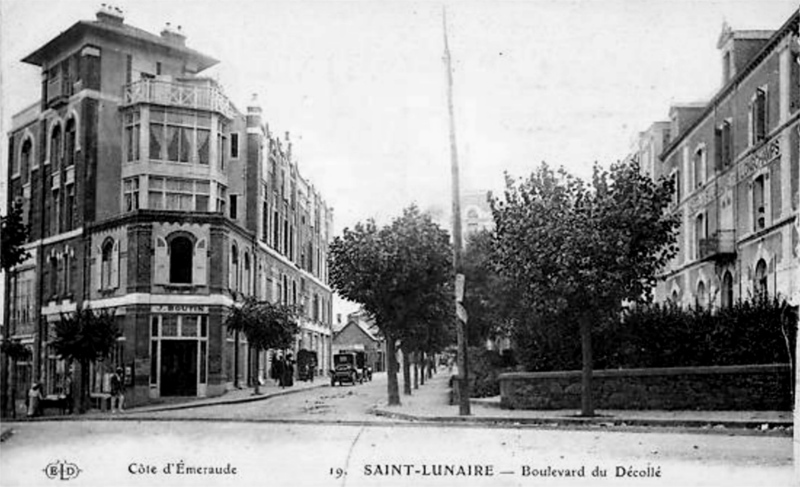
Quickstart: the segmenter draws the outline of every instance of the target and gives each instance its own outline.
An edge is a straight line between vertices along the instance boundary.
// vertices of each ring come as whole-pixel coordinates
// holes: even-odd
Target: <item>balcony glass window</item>
[[[149,153],[150,159],[154,160],[185,163],[208,164],[210,157],[210,147],[209,143],[211,119],[209,114],[193,112],[186,110],[151,108],[149,139]]]
[[[125,145],[126,161],[131,162],[140,160],[139,148],[140,132],[140,114],[138,110],[133,110],[126,113],[124,118],[125,124]]]
[[[167,210],[196,211],[209,212],[210,186],[210,181],[163,177],[150,177],[148,185],[148,204],[150,209]]]
[[[132,178],[128,178],[123,181],[123,197],[124,211],[129,212],[134,211],[139,209],[139,194],[140,184],[139,177],[134,177]]]

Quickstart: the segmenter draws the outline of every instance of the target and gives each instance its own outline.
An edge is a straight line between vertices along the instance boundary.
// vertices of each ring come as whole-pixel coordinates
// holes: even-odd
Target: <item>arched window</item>
[[[756,295],[766,297],[768,292],[767,269],[767,265],[764,259],[760,259],[756,266],[755,274],[754,291]]]
[[[707,294],[706,289],[704,282],[700,281],[697,286],[696,301],[697,306],[701,308],[705,308],[708,304]]]
[[[722,282],[722,307],[725,308],[729,307],[733,305],[733,278],[731,272],[727,271],[724,276]]]
[[[114,241],[111,239],[107,239],[104,243],[101,249],[101,289],[108,289],[112,287],[111,283],[113,264],[113,251]]]
[[[65,155],[65,168],[73,165],[75,161],[76,139],[76,125],[74,117],[72,117],[66,122],[65,135],[65,147],[64,151]]]
[[[27,136],[22,144],[19,161],[12,171],[13,174],[19,173],[23,175],[23,180],[27,179],[27,174],[31,166],[31,162],[33,146],[31,139]]]
[[[679,300],[678,292],[675,290],[673,290],[671,294],[671,298],[672,303],[677,304],[678,304]]]
[[[231,248],[231,271],[229,275],[231,281],[229,284],[231,289],[237,290],[239,287],[239,262],[238,249],[235,243]]]
[[[61,160],[63,156],[62,137],[60,125],[56,125],[51,134],[50,147],[50,151],[49,155],[52,166],[52,171],[58,170],[60,167]]]
[[[243,281],[244,292],[249,294],[251,291],[251,271],[249,253],[245,252],[244,255],[244,283]]]
[[[170,283],[188,284],[192,284],[193,252],[193,242],[188,238],[184,236],[178,236],[171,239],[169,243],[170,259]]]

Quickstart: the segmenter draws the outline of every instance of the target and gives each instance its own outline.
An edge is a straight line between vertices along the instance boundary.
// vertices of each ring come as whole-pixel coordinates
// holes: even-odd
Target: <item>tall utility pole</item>
[[[453,240],[453,263],[456,276],[456,289],[460,288],[462,292],[456,292],[455,301],[457,320],[458,371],[459,413],[462,417],[470,414],[466,327],[466,315],[461,304],[463,296],[463,284],[459,286],[458,281],[462,271],[462,244],[460,198],[459,172],[453,104],[452,69],[447,33],[446,10],[443,9],[444,59],[446,71],[450,136],[451,165],[452,183]]]

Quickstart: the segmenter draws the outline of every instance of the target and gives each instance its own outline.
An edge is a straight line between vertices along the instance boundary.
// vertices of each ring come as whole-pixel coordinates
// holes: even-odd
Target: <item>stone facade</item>
[[[723,86],[709,103],[672,106],[669,121],[655,124],[670,135],[664,143],[642,137],[639,158],[643,160],[642,153],[660,152],[660,159],[647,171],[655,178],[672,178],[677,189],[671,210],[682,216],[678,238],[679,252],[665,271],[655,293],[657,301],[671,300],[685,306],[695,305],[720,307],[762,292],[785,297],[795,306],[800,304],[800,282],[797,278],[800,247],[798,209],[798,154],[800,146],[800,66],[798,62],[798,16],[796,12],[777,31],[735,31],[725,24],[718,45],[723,58]]]
[[[599,370],[594,372],[592,384],[594,405],[597,409],[687,410],[792,410],[792,368],[788,365],[753,365],[748,366],[692,367],[615,370]],[[501,406],[508,409],[581,409],[581,371],[567,371],[563,372],[512,373],[500,374]]]
[[[209,396],[222,394],[228,387],[268,376],[269,353],[251,353],[243,338],[229,334],[223,325],[227,307],[249,295],[268,301],[297,305],[302,311],[295,352],[304,347],[318,352],[320,373],[327,369],[331,350],[331,290],[327,282],[327,253],[333,214],[313,185],[300,175],[288,135],[277,137],[262,120],[258,100],[252,100],[244,113],[237,109],[217,83],[201,74],[218,61],[187,46],[184,34],[168,25],[158,36],[127,25],[120,10],[104,6],[95,20],[76,23],[22,60],[42,70],[41,100],[13,117],[9,146],[8,199],[23,201],[26,221],[31,224],[30,258],[7,276],[4,338],[22,343],[32,351],[32,361],[17,364],[15,389],[22,394],[33,380],[43,382],[46,394],[58,394],[68,365],[51,353],[48,344],[59,316],[81,307],[113,309],[123,335],[109,360],[92,368],[90,389],[95,392],[107,392],[109,370],[121,365],[126,371],[131,405],[173,395]]]

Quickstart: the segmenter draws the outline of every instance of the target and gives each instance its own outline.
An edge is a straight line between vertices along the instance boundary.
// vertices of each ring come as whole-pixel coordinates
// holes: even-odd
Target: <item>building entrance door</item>
[[[161,385],[160,392],[161,396],[197,396],[197,340],[161,340],[161,369],[160,373]]]

